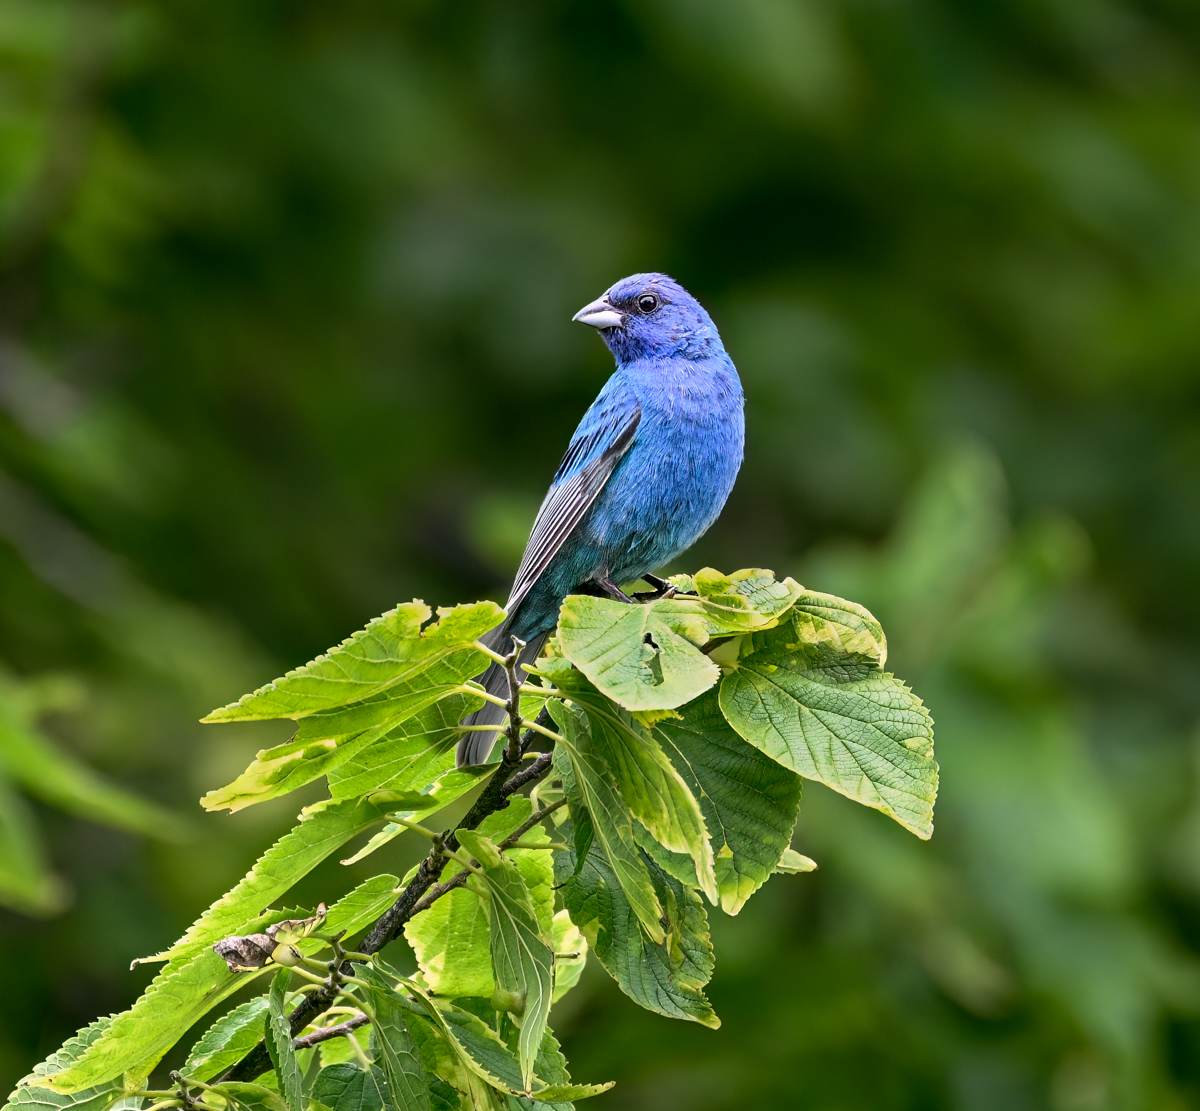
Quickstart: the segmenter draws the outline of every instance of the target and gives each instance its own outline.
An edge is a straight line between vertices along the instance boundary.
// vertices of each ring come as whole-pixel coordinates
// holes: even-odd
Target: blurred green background
[[[734,920],[715,915],[717,1033],[642,1013],[594,968],[557,1017],[576,1077],[619,1082],[600,1109],[1083,1111],[1200,1107],[1200,283],[1200,7],[1192,0],[467,0],[78,0],[0,0],[0,899],[0,1090],[97,1014],[126,1007],[152,973],[127,963],[170,942],[294,817],[295,799],[232,816],[203,816],[194,802],[276,738],[270,727],[199,727],[197,716],[326,648],[399,600],[502,600],[538,501],[578,418],[610,370],[608,352],[569,316],[620,276],[649,268],[673,273],[712,309],[747,390],[747,462],[724,517],[679,568],[763,566],[866,603],[885,621],[895,666],[934,711],[943,779],[932,843],[809,784],[795,845],[821,863],[817,874],[777,878]],[[305,882],[308,901],[336,896],[357,878],[333,863]]]

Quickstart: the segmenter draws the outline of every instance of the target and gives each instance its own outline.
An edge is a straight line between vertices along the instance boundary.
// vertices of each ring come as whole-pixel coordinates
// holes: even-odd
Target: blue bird
[[[715,522],[732,488],[742,460],[744,437],[743,394],[738,374],[707,311],[685,290],[666,274],[650,273],[626,277],[572,318],[597,329],[618,364],[578,427],[539,510],[507,604],[505,623],[488,635],[489,646],[504,652],[514,636],[526,642],[520,663],[531,663],[556,625],[562,599],[573,593],[601,594],[632,602],[619,587],[642,578],[663,593],[669,584],[650,574],[689,548]],[[497,736],[492,731],[467,732],[457,746],[458,767],[486,762]],[[506,675],[497,664],[478,678],[490,693],[507,697]],[[500,724],[504,709],[489,703],[463,722],[472,725]]]

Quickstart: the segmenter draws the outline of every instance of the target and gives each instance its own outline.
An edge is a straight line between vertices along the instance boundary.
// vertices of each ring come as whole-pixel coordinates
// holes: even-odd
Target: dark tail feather
[[[503,707],[487,701],[483,707],[463,720],[463,725],[496,725],[497,731],[478,730],[466,733],[459,742],[456,755],[456,767],[472,766],[486,763],[497,738],[498,730],[504,723],[507,715]],[[501,665],[494,663],[476,679],[489,694],[504,698],[509,695],[507,674]],[[518,663],[518,678],[524,678],[524,667],[536,660],[549,633],[545,632],[533,637],[522,651]],[[495,651],[511,650],[511,640],[505,628],[501,627],[482,639]]]

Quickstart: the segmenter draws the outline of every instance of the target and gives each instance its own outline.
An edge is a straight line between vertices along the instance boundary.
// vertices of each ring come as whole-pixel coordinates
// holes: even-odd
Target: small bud
[[[491,998],[491,1004],[494,1009],[501,1012],[507,1012],[520,1017],[525,1011],[525,997],[524,993],[508,991],[497,987]]]
[[[327,915],[326,905],[323,903],[318,906],[315,916],[304,919],[287,920],[268,927],[265,933],[277,943],[282,944],[295,942],[308,936],[323,925]]]
[[[276,946],[271,953],[271,957],[277,964],[288,967],[295,967],[303,960],[302,954],[292,945],[285,943],[281,943]]]

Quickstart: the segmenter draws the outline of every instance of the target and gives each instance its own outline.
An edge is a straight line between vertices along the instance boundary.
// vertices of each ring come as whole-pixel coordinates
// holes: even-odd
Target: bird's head
[[[625,363],[649,356],[680,356],[695,359],[708,357],[723,350],[717,329],[705,309],[672,278],[660,273],[635,274],[616,283],[599,299],[581,309],[572,319],[596,328],[619,362]]]

